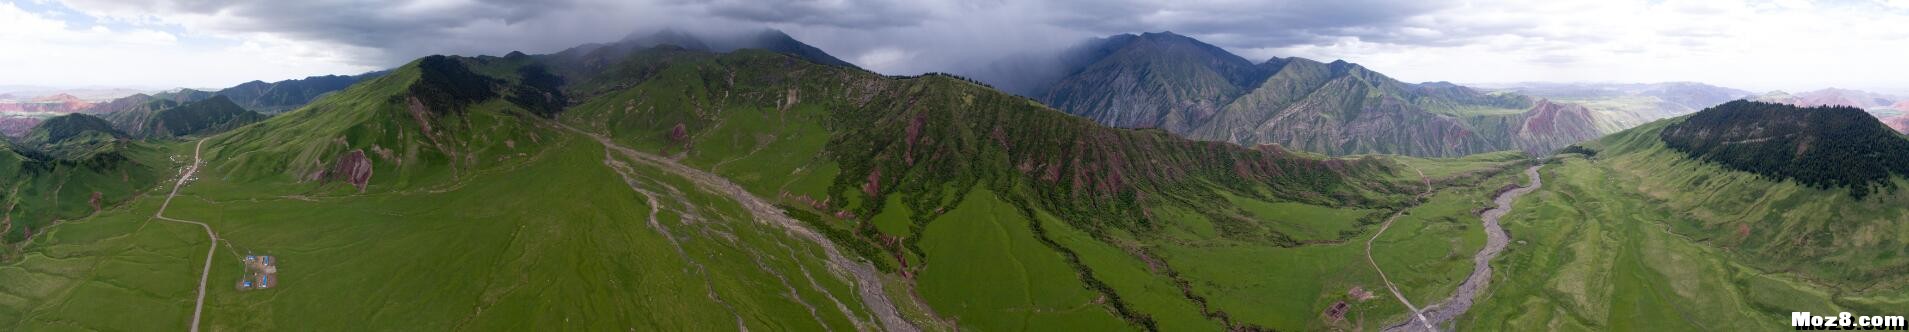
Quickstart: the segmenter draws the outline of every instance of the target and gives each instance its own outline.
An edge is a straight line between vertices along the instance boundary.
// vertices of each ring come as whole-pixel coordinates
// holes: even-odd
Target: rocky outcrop
[[[373,164],[362,149],[356,149],[340,154],[329,168],[313,176],[310,180],[316,180],[325,183],[342,182],[354,186],[361,193],[365,191],[373,174]]]
[[[1516,117],[1516,127],[1512,128],[1518,149],[1532,155],[1543,155],[1561,148],[1580,142],[1597,138],[1603,134],[1596,128],[1593,112],[1580,105],[1554,103],[1547,100],[1540,100],[1532,109]]]

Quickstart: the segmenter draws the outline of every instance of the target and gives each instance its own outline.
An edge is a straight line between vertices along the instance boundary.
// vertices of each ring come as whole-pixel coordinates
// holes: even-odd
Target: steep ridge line
[[[1543,165],[1535,165],[1526,169],[1525,173],[1530,178],[1530,185],[1524,186],[1504,192],[1494,198],[1496,206],[1481,215],[1482,223],[1486,227],[1487,243],[1474,257],[1474,270],[1462,284],[1455,290],[1453,295],[1440,302],[1427,306],[1424,310],[1430,312],[1429,318],[1426,313],[1415,310],[1415,314],[1428,331],[1437,331],[1436,325],[1455,319],[1465,313],[1473,304],[1478,292],[1487,288],[1490,282],[1492,271],[1490,263],[1508,244],[1508,237],[1498,221],[1509,212],[1516,199],[1537,189],[1543,185],[1538,171]],[[1402,323],[1387,328],[1386,331],[1400,331],[1410,329],[1409,324]]]
[[[163,215],[170,203],[177,195],[179,191],[191,178],[196,172],[201,164],[200,153],[205,140],[201,139],[195,144],[193,161],[182,174],[160,208],[154,213],[154,218],[166,221],[197,225],[203,228],[210,238],[208,251],[201,277],[199,281],[193,314],[189,331],[195,332],[199,330],[210,267],[214,258],[219,240],[215,233],[210,226],[201,222],[176,219],[167,217]]]
[[[855,261],[842,254],[833,242],[801,223],[783,214],[780,209],[720,176],[686,166],[666,158],[641,152],[617,144],[610,138],[562,124],[555,124],[565,129],[593,138],[607,148],[622,154],[632,160],[658,168],[689,180],[697,186],[714,193],[722,194],[734,199],[758,221],[782,227],[790,233],[815,243],[822,248],[831,266],[848,272],[854,277],[857,290],[870,311],[876,315],[886,330],[913,332],[920,329],[900,317],[897,307],[888,299],[878,273],[872,265]]]
[[[1379,230],[1366,243],[1365,252],[1368,262],[1381,277],[1382,281],[1391,293],[1415,315],[1410,321],[1427,322],[1421,311],[1406,298],[1389,279],[1373,257],[1371,252],[1373,243],[1390,227],[1397,218],[1405,214],[1410,208],[1402,209],[1386,219]],[[1430,179],[1425,176],[1421,170],[1408,164],[1406,166],[1411,167],[1418,174],[1425,186],[1425,191],[1419,194],[1417,198],[1422,200],[1434,192]],[[1432,325],[1428,323],[1423,326],[1429,331],[1435,331]],[[1411,323],[1409,321],[1401,324]]]

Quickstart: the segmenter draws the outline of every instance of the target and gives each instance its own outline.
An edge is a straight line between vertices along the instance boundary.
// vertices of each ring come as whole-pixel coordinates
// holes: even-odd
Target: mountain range
[[[1022,68],[1046,65],[1054,68],[1026,71],[1021,76],[1002,70],[978,70],[982,81],[995,82],[1054,107],[1113,126],[1131,128],[1157,128],[1195,139],[1231,142],[1246,145],[1272,144],[1331,155],[1383,153],[1423,156],[1456,156],[1500,150],[1521,150],[1536,155],[1603,134],[1592,113],[1576,105],[1561,105],[1522,95],[1487,92],[1443,82],[1413,84],[1401,82],[1356,64],[1340,61],[1326,63],[1300,58],[1273,58],[1258,64],[1187,36],[1165,32],[1100,38],[1045,57],[1011,58],[987,68]]]
[[[223,94],[211,98],[181,104],[166,100],[150,99],[141,105],[109,113],[103,116],[114,128],[131,136],[143,138],[192,136],[222,132],[262,120],[265,116],[242,107]]]
[[[1830,88],[1793,94],[1781,91],[1774,91],[1756,96],[1752,99],[1760,101],[1787,104],[1806,107],[1827,106],[1841,106],[1861,109],[1880,119],[1884,124],[1901,133],[1909,134],[1909,99],[1893,95],[1848,89]]]
[[[1752,92],[1691,82],[1641,83],[1552,83],[1532,82],[1506,84],[1484,85],[1486,89],[1539,97],[1558,102],[1582,105],[1595,112],[1599,127],[1606,132],[1615,132],[1660,119],[1688,114],[1730,101],[1750,98],[1756,95]]]
[[[233,98],[217,96],[173,106],[165,97],[127,109],[152,111],[140,141],[87,114],[55,118],[82,125],[127,158],[94,162],[62,186],[40,172],[10,171],[22,201],[59,202],[62,210],[27,204],[34,214],[13,213],[15,257],[41,256],[46,248],[72,246],[143,259],[172,256],[176,250],[128,251],[127,241],[156,241],[143,233],[84,242],[66,236],[125,226],[153,215],[204,222],[235,247],[277,255],[284,265],[277,301],[218,286],[208,293],[206,313],[208,328],[343,327],[354,324],[507,326],[526,318],[557,319],[554,313],[592,313],[591,327],[650,325],[691,328],[808,329],[1010,329],[1017,326],[1095,326],[1114,329],[1302,328],[1310,324],[1241,300],[1257,282],[1241,282],[1203,259],[1235,250],[1319,251],[1344,268],[1356,261],[1338,245],[1392,211],[1415,205],[1414,193],[1427,188],[1403,160],[1380,156],[1325,158],[1281,148],[1189,140],[1158,130],[1112,128],[948,75],[893,77],[809,60],[808,55],[752,49],[718,53],[671,45],[619,49],[615,42],[546,55],[428,56],[275,116],[248,125],[171,127],[165,114],[177,112],[202,124],[237,112]],[[1443,186],[1481,192],[1488,186],[1468,179],[1491,177],[1518,160],[1493,157],[1440,167]],[[178,292],[177,282],[155,280],[87,299],[132,302]],[[63,316],[33,309],[68,297],[54,294],[0,307],[30,327]],[[200,165],[176,198],[135,194],[183,165]],[[382,289],[413,300],[373,309],[354,297],[324,296],[346,289]],[[184,324],[168,304],[119,311],[149,324]],[[511,257],[645,257],[580,271],[571,264]],[[92,277],[63,274],[37,286],[47,290],[83,287]],[[72,208],[75,193],[97,192],[98,209]],[[371,251],[404,252],[403,259],[350,259]],[[1346,284],[1306,286],[1311,293],[1341,293]],[[71,136],[62,124],[28,137]],[[456,268],[423,268],[416,259],[458,263]],[[324,269],[292,269],[292,262],[329,262]],[[262,310],[298,314],[257,322]],[[1279,264],[1280,254],[1238,263]],[[643,301],[615,288],[660,295]],[[1385,307],[1374,315],[1403,316],[1400,308]],[[47,261],[28,259],[20,263],[35,271]],[[1427,210],[1425,219],[1463,213]],[[1308,210],[1312,216],[1278,214],[1284,209]],[[555,291],[570,301],[540,301]],[[24,164],[69,160],[20,158]],[[1360,273],[1356,282],[1376,282],[1377,276]],[[196,142],[168,138],[189,131]],[[214,260],[221,271],[238,261]],[[1429,168],[1446,162],[1409,160]],[[1314,302],[1306,296],[1281,305]]]
[[[1351,62],[1280,58],[1254,63],[1183,35],[1152,33],[1101,38],[1057,55],[1020,58],[995,68],[1029,68],[1023,76],[887,75],[866,71],[774,30],[732,38],[663,31],[546,54],[430,55],[372,75],[131,96],[44,120],[17,140],[0,140],[0,265],[0,323],[23,329],[353,330],[371,326],[405,329],[904,330],[1369,330],[1410,324],[1464,306],[1440,325],[1462,330],[1782,329],[1789,310],[1901,312],[1909,254],[1901,244],[1909,141],[1860,108],[1742,101],[1742,91],[1685,83],[1480,89],[1444,82],[1404,83]],[[247,270],[258,254],[275,257],[271,287],[244,285]],[[268,117],[251,107],[300,104]]]
[[[1754,97],[1755,100],[1807,107],[1824,106],[1842,106],[1855,107],[1860,109],[1889,108],[1895,107],[1903,98],[1890,95],[1857,90],[1832,88],[1791,94],[1783,91],[1774,91]]]
[[[52,95],[37,97],[23,101],[15,101],[11,100],[0,102],[0,112],[13,112],[24,113],[29,112],[52,113],[64,113],[77,112],[92,106],[93,103],[68,94],[61,93]]]

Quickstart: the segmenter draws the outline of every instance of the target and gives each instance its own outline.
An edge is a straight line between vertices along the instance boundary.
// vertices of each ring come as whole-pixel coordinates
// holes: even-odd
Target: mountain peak
[[[82,102],[81,98],[65,93],[57,93],[57,94],[35,98],[32,100],[36,102]]]
[[[664,45],[672,45],[687,49],[701,51],[711,51],[712,49],[700,38],[691,34],[671,28],[666,28],[644,36],[639,32],[630,34],[619,42],[631,43],[641,46],[650,47]]]
[[[765,28],[757,33],[757,36],[763,38],[767,38],[788,39],[793,40],[794,38],[783,31],[779,29],[769,28]]]
[[[78,113],[73,113],[47,119],[34,128],[23,141],[29,145],[50,145],[63,143],[71,139],[80,137],[90,132],[104,133],[114,138],[127,138],[125,134],[113,128],[110,123],[100,118],[90,115]]]
[[[1142,37],[1156,37],[1154,38],[1165,37],[1190,38],[1180,34],[1175,33],[1171,31],[1162,31],[1160,32],[1145,32],[1139,35]]]
[[[1323,64],[1325,63],[1319,61],[1308,58],[1294,56],[1292,57],[1273,57],[1268,59],[1267,61],[1293,62],[1305,62]]]
[[[670,28],[665,29],[646,35],[640,32],[632,33],[614,45],[599,45],[610,47],[612,58],[621,58],[620,54],[625,54],[641,48],[674,46],[682,49],[694,51],[726,53],[741,49],[761,49],[793,56],[817,63],[852,68],[860,68],[853,64],[835,57],[820,49],[801,41],[779,29],[767,28],[751,33],[709,36],[690,33]],[[588,52],[598,50],[580,48],[576,49]]]

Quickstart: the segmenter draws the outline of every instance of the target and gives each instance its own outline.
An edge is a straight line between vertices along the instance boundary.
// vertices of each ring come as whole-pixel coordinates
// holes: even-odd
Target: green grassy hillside
[[[1793,271],[1828,280],[1840,280],[1847,287],[1897,286],[1900,281],[1890,277],[1909,265],[1899,241],[1905,235],[1899,225],[1909,214],[1901,205],[1909,193],[1898,191],[1856,197],[1848,187],[1821,188],[1794,180],[1778,181],[1752,173],[1733,170],[1714,163],[1699,161],[1666,146],[1659,133],[1678,119],[1656,122],[1603,140],[1591,147],[1598,150],[1600,161],[1631,180],[1631,189],[1683,215],[1670,223],[1676,231],[1744,255],[1753,264],[1773,270]],[[1899,177],[1891,177],[1891,183],[1904,181]]]
[[[1114,130],[954,78],[934,76],[893,80],[858,71],[802,64],[764,52],[712,57],[691,52],[660,50],[640,55],[617,71],[643,74],[620,77],[618,82],[583,82],[584,86],[629,86],[626,90],[604,94],[562,114],[561,120],[732,178],[759,195],[778,197],[790,208],[810,214],[817,226],[837,232],[838,242],[865,243],[864,255],[906,277],[941,317],[965,327],[1097,326],[1111,320],[1169,330],[1208,329],[1220,326],[1296,329],[1354,326],[1353,322],[1324,323],[1315,317],[1354,286],[1381,289],[1356,243],[1393,209],[1415,204],[1404,197],[1421,188],[1408,166],[1379,157],[1321,160],[1275,149],[1249,150],[1223,144],[1183,141],[1156,130]],[[1480,240],[1449,244],[1444,238],[1479,237],[1471,213],[1512,177],[1495,175],[1523,158],[1464,161],[1422,160],[1413,164],[1444,168],[1460,187],[1438,195],[1410,218],[1386,239],[1400,248],[1377,251],[1422,301],[1449,292],[1471,263],[1456,253],[1477,249]],[[1395,301],[1376,300],[1359,306],[1371,327],[1405,313]],[[1259,278],[1271,270],[1297,283],[1272,287]],[[1016,265],[968,263],[1012,257]],[[1052,312],[1048,315],[1007,314],[998,310]],[[1318,275],[1346,274],[1345,278],[1320,282]],[[1094,290],[1101,295],[1084,297],[1074,289]],[[1089,297],[1097,310],[1079,309]]]
[[[125,134],[114,129],[110,123],[95,116],[75,113],[47,119],[39,125],[34,128],[19,140],[20,145],[31,148],[46,148],[56,145],[75,143],[82,143],[103,136],[107,139],[113,139],[126,138]]]
[[[48,133],[44,130],[37,130],[39,138],[65,136],[51,144],[42,143],[33,147],[9,146],[0,150],[0,213],[0,227],[5,229],[0,241],[6,248],[0,257],[9,261],[19,257],[21,243],[62,221],[84,218],[103,208],[108,208],[149,191],[171,170],[173,163],[168,161],[163,147],[115,138],[112,134],[90,130],[74,135]]]
[[[1901,240],[1909,235],[1904,193],[1884,190],[1859,197],[1851,187],[1825,187],[1745,171],[1670,147],[1666,139],[1694,139],[1697,132],[1712,140],[1743,133],[1793,133],[1782,140],[1735,140],[1739,145],[1772,144],[1766,148],[1797,148],[1794,139],[1808,140],[1807,131],[1756,131],[1747,129],[1830,125],[1807,120],[1818,115],[1798,114],[1743,118],[1744,123],[1691,122],[1698,117],[1757,115],[1703,113],[1654,122],[1583,145],[1595,155],[1572,154],[1545,170],[1546,187],[1521,200],[1504,224],[1516,242],[1495,265],[1501,270],[1488,297],[1459,326],[1486,329],[1544,326],[1556,329],[1649,329],[1674,328],[1782,329],[1790,311],[1900,312],[1909,309],[1909,289],[1899,276],[1909,265]],[[1892,176],[1882,181],[1898,185],[1903,178]],[[1703,112],[1733,112],[1742,110],[1721,108]]]
[[[148,128],[147,124],[155,113],[161,111],[180,106],[182,102],[150,96],[142,93],[117,99],[106,103],[95,105],[90,112],[111,123],[114,128],[133,136],[138,137],[146,134],[144,130]]]
[[[1316,157],[1309,154],[1181,139],[1162,131],[1114,129],[963,80],[942,76],[894,78],[846,67],[820,65],[782,54],[747,50],[725,55],[663,47],[638,51],[601,68],[586,63],[606,58],[573,56],[428,57],[268,120],[204,138],[203,168],[164,212],[168,217],[205,222],[218,233],[203,328],[215,330],[340,329],[369,325],[406,329],[862,330],[906,324],[930,330],[1053,330],[1372,329],[1403,318],[1407,310],[1390,298],[1353,299],[1350,289],[1384,290],[1362,249],[1380,221],[1403,211],[1372,254],[1414,302],[1444,296],[1459,283],[1482,239],[1474,214],[1526,159],[1508,154],[1457,160]],[[118,329],[186,325],[198,249],[210,244],[194,228],[150,218],[165,198],[155,193],[54,228],[0,268],[0,279],[19,286],[0,293],[0,323],[29,328]],[[278,256],[280,287],[242,292],[233,287],[243,270],[237,257],[250,253]],[[1355,312],[1343,320],[1326,320],[1320,313],[1338,301],[1351,301]],[[152,146],[157,156],[191,155],[191,142]],[[114,311],[112,319],[87,319],[87,312]],[[1432,170],[1428,189],[1416,169]]]
[[[427,329],[515,329],[556,326],[580,329],[745,329],[841,330],[869,329],[880,324],[844,268],[831,264],[819,244],[758,220],[745,204],[650,162],[614,153],[584,136],[557,129],[506,98],[512,79],[484,76],[466,69],[480,60],[433,56],[294,112],[206,140],[206,170],[170,206],[168,217],[207,222],[222,235],[206,311],[208,329],[346,328],[368,324]],[[203,246],[205,239],[174,233],[177,225],[147,218],[163,197],[148,196],[67,226],[46,241],[25,245],[26,259],[12,261],[0,276],[33,287],[14,290],[0,313],[14,327],[108,329],[183,325],[197,260],[156,259],[194,255],[170,248]],[[309,156],[314,160],[378,163],[364,193],[309,183],[285,162]],[[279,289],[242,293],[234,289],[243,253],[276,254],[281,262]],[[383,146],[403,154],[328,158],[345,149],[377,150]],[[112,310],[114,319],[83,319],[87,310]],[[134,282],[118,279],[145,274],[166,275]],[[156,251],[155,238],[168,249]]]
[[[237,181],[345,183],[363,190],[391,190],[450,184],[478,169],[498,164],[512,164],[528,156],[547,134],[532,128],[532,112],[518,104],[502,99],[496,90],[509,89],[508,80],[473,73],[468,67],[475,59],[436,56],[422,59],[395,71],[320,100],[296,112],[291,112],[212,138],[207,153],[213,168]],[[346,172],[363,167],[360,179],[343,179]]]
[[[1852,107],[1804,107],[1739,100],[1723,104],[1695,114],[1664,128],[1659,136],[1669,148],[1730,169],[1758,174],[1773,180],[1793,180],[1819,189],[1846,188],[1857,199],[1876,191],[1894,191],[1893,177],[1909,175],[1909,140],[1860,109]]]
[[[216,96],[209,99],[192,102],[154,112],[143,123],[137,124],[136,130],[127,131],[145,137],[173,137],[196,136],[223,132],[262,120],[266,117],[258,113],[246,110],[225,96]]]

